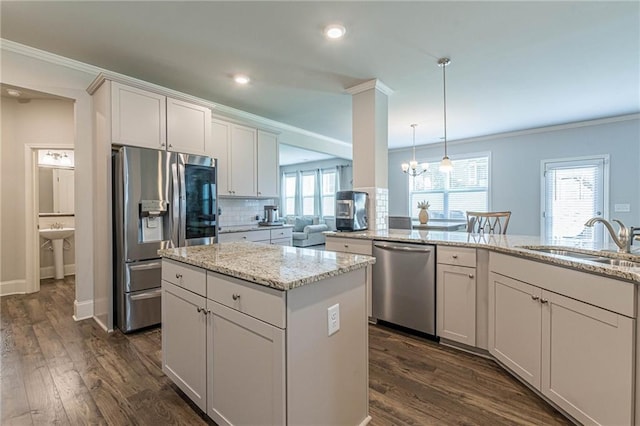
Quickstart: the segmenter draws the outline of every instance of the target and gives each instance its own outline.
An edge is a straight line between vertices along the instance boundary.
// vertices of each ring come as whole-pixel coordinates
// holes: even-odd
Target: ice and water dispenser
[[[157,242],[171,239],[171,225],[169,217],[168,202],[161,200],[142,200],[139,204],[140,219],[139,226],[139,241],[143,243],[148,242]]]

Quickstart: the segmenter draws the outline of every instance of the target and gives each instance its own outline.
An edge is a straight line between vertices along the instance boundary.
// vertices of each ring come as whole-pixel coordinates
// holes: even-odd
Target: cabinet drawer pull
[[[541,298],[540,302],[543,304],[547,304],[548,302],[548,300],[543,298],[542,300]]]
[[[453,260],[454,259],[457,259],[458,257],[458,255],[452,255]]]
[[[474,275],[472,274],[468,274],[468,277],[472,279],[473,277],[474,279]]]
[[[536,301],[537,300],[539,299],[539,296],[533,295],[531,295],[532,300]]]
[[[243,236],[242,239],[247,239],[247,236]]]
[[[176,273],[176,279],[180,279],[184,276],[182,274]]]
[[[237,300],[240,299],[240,294],[233,294],[232,297],[233,300]]]
[[[199,313],[205,310],[203,309],[205,308],[200,307],[197,307],[197,312]]]
[[[344,247],[347,248],[350,246],[346,244],[345,245],[344,243]]]

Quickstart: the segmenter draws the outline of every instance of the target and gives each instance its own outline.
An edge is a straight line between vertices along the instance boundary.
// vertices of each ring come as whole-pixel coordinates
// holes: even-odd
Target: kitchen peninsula
[[[639,301],[638,286],[640,282],[640,249],[636,248],[630,253],[619,253],[616,246],[581,242],[549,241],[533,236],[394,230],[343,233],[335,232],[326,233],[327,250],[368,253],[377,242],[435,245],[436,267],[436,315],[437,333],[443,343],[492,358],[562,412],[583,424],[637,425],[640,416],[640,361],[639,352],[640,332],[636,324]]]
[[[162,250],[158,253],[163,257],[162,276],[163,370],[190,399],[220,425],[243,424],[327,424],[364,425],[368,423],[368,340],[365,304],[365,272],[375,261],[373,257],[248,242],[230,242],[212,245]]]

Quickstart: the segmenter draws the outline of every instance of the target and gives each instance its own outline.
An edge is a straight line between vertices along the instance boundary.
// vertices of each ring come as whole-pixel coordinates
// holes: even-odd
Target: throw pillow
[[[296,217],[293,232],[303,232],[304,230],[305,226],[310,225],[314,222],[312,218],[306,219],[308,218],[302,218]]]

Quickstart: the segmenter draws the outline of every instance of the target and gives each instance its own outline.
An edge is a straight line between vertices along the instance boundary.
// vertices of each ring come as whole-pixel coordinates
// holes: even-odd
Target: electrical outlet
[[[328,336],[330,336],[337,332],[340,328],[339,304],[336,304],[328,308]]]
[[[617,212],[630,212],[630,204],[615,204],[614,207],[614,211]]]

